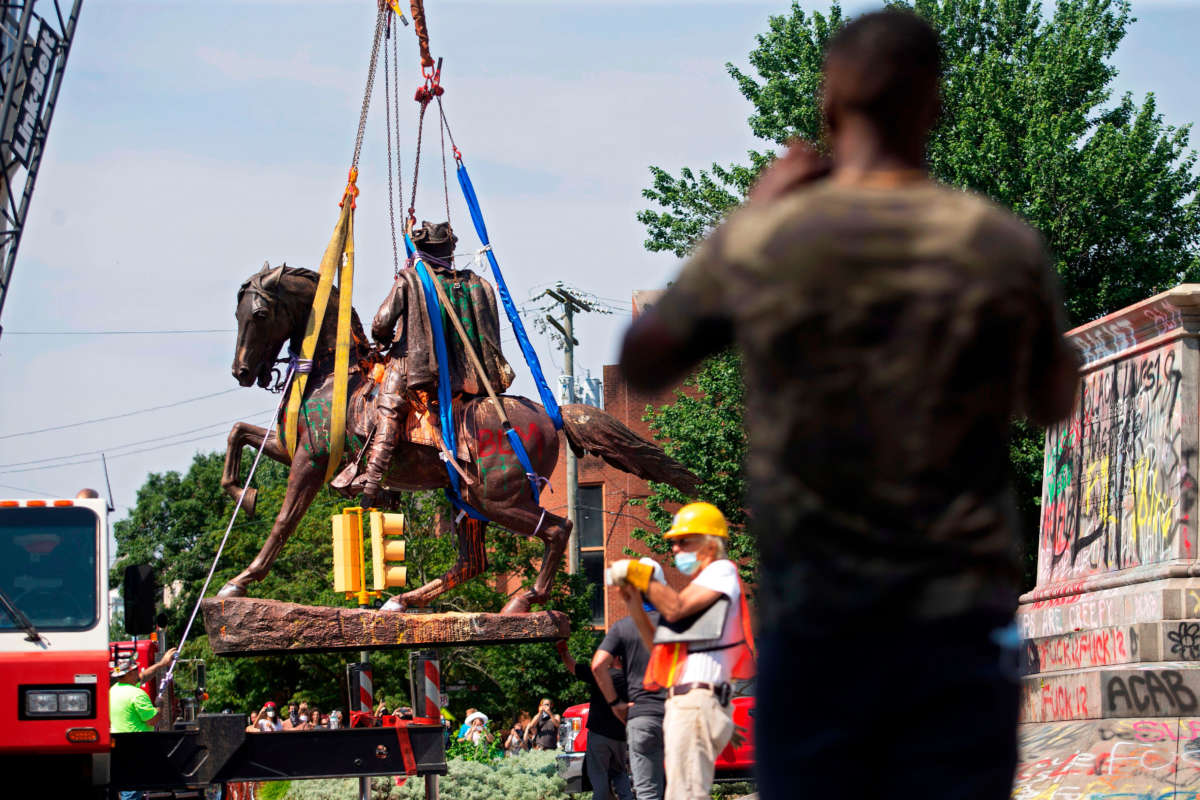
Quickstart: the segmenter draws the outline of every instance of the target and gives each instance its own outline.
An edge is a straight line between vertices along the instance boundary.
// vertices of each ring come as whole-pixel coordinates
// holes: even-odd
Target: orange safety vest
[[[684,642],[654,645],[644,678],[643,684],[645,688],[652,691],[673,686],[683,673],[688,654],[688,644]],[[736,653],[730,677],[735,680],[751,679],[755,674],[755,645],[746,596],[739,577],[738,581],[739,587],[740,614],[743,639],[729,646]]]

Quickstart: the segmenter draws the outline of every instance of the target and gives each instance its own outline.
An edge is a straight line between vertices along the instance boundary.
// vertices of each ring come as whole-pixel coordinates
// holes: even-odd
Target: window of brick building
[[[595,587],[591,600],[592,624],[601,628],[605,622],[604,577],[605,560],[603,506],[603,485],[579,486],[576,501],[576,515],[580,548],[581,570],[590,584]]]

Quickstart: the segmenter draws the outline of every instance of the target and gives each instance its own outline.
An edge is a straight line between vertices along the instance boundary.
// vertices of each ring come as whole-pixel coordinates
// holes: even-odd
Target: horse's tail
[[[586,451],[598,456],[611,466],[646,480],[669,484],[693,498],[698,491],[699,481],[698,477],[664,452],[659,446],[643,438],[616,419],[598,408],[586,405],[574,404],[561,406],[565,434],[570,447],[580,458]]]

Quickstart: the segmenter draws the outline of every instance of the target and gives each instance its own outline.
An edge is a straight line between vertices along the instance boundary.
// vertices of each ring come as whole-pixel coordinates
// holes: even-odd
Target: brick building
[[[635,528],[655,530],[645,507],[631,504],[631,500],[648,497],[651,493],[647,481],[609,466],[599,458],[589,454],[578,461],[577,529],[581,554],[580,570],[598,590],[593,599],[593,622],[597,628],[606,628],[627,613],[618,591],[604,586],[603,574],[605,566],[613,561],[628,557],[626,547],[644,553],[649,551],[632,535]],[[653,435],[643,418],[648,406],[660,406],[675,401],[675,387],[654,393],[645,393],[628,387],[617,365],[604,365],[603,370],[604,410],[644,438],[653,441]],[[561,451],[550,485],[554,491],[543,495],[543,504],[555,513],[566,514],[566,445]],[[660,297],[661,291],[634,291],[633,296],[633,316],[634,320]],[[686,581],[672,568],[667,568],[668,579],[679,589]]]

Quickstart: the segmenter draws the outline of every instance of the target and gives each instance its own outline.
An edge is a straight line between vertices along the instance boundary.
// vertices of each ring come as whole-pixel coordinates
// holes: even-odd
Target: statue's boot
[[[364,475],[362,494],[362,502],[365,507],[373,506],[380,495],[380,487],[382,479],[390,464],[400,431],[399,417],[384,415],[379,420],[368,452],[366,469]]]
[[[329,482],[329,486],[343,496],[353,498],[358,496],[364,483],[364,478],[362,466],[364,459],[360,457],[352,460]],[[366,440],[365,447],[369,452],[375,440],[376,430],[372,429]]]

